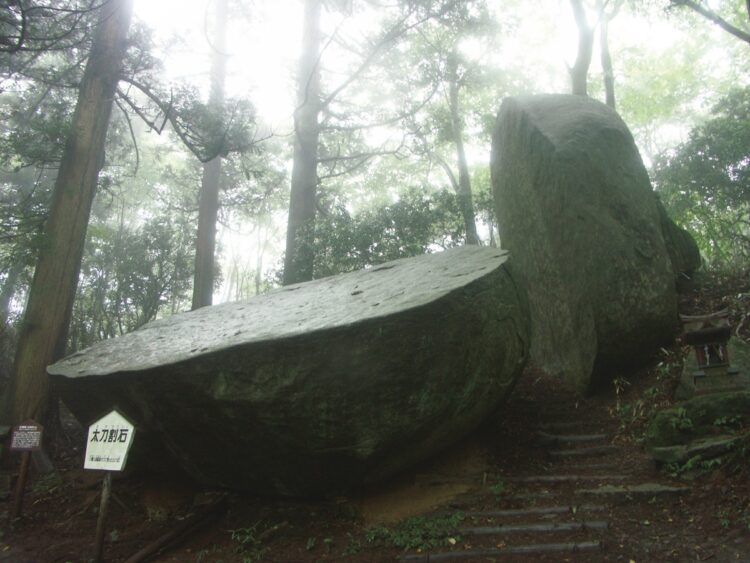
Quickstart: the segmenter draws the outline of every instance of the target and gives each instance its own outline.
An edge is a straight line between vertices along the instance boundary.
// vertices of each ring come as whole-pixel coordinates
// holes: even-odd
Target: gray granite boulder
[[[527,281],[532,319],[532,360],[547,371],[567,378],[583,392],[603,383],[622,370],[646,361],[659,347],[671,341],[677,328],[677,304],[674,269],[664,239],[658,203],[630,132],[619,116],[607,106],[583,96],[546,95],[505,99],[502,105],[493,137],[492,180],[502,246],[512,253],[514,265]]]
[[[384,264],[367,270],[286,287],[245,301],[213,306],[159,320],[125,336],[100,343],[47,368],[70,410],[85,424],[115,405],[141,428],[140,436],[151,436],[195,478],[210,485],[284,496],[303,496],[335,493],[385,478],[439,451],[477,427],[509,394],[526,361],[529,348],[530,322],[524,287],[511,274],[507,252],[496,249],[469,247]]]
[[[675,223],[669,216],[660,199],[657,196],[657,206],[660,217],[663,238],[678,282],[688,278],[702,266],[702,262],[700,252],[696,242],[690,233]]]

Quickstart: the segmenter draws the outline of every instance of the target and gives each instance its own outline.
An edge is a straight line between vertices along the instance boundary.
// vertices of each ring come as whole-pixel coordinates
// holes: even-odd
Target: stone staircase
[[[611,544],[617,543],[617,534],[612,533],[613,522],[634,520],[628,513],[628,506],[640,503],[658,504],[658,499],[688,492],[688,488],[667,484],[654,472],[654,482],[646,482],[634,475],[644,461],[631,459],[633,447],[626,448],[613,444],[611,434],[591,427],[585,421],[539,423],[533,444],[539,458],[522,474],[504,478],[502,482],[508,494],[493,494],[492,487],[484,487],[479,494],[487,498],[479,499],[475,496],[463,503],[459,500],[450,507],[460,512],[463,506],[487,505],[487,510],[465,510],[461,527],[455,530],[455,545],[443,551],[407,553],[400,558],[405,562],[460,561],[549,560],[600,561]]]

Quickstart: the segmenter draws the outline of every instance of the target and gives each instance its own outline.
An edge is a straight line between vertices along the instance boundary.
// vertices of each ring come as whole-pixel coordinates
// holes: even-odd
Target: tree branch
[[[711,10],[699,3],[692,0],[672,0],[672,7],[684,6],[689,8],[720,27],[744,42],[750,44],[750,33],[747,32],[733,25]],[[750,16],[750,0],[746,0],[746,5]]]
[[[344,156],[338,155],[330,157],[321,158],[317,159],[320,164],[333,163],[329,174],[319,175],[318,180],[328,179],[341,176],[346,175],[361,167],[374,157],[381,156],[393,156],[398,157],[400,151],[404,145],[403,141],[396,149],[387,149],[358,153]],[[334,172],[337,164],[346,161],[356,161],[353,165],[349,166],[338,172]]]
[[[173,101],[171,98],[169,104],[164,103],[150,88],[128,77],[121,77],[122,80],[132,85],[144,94],[157,106],[164,116],[161,126],[157,125],[155,120],[148,117],[143,110],[136,105],[122,90],[118,88],[117,92],[125,102],[150,128],[160,134],[163,132],[167,122],[171,124],[174,131],[186,147],[200,162],[205,163],[210,161],[218,155],[212,154],[208,156],[202,154],[196,145],[189,137],[187,132],[181,127],[176,118],[173,108]]]
[[[21,20],[17,41],[13,45],[10,36],[3,38],[7,48],[0,48],[0,52],[12,53],[23,52],[36,52],[53,50],[62,40],[70,36],[77,30],[82,19],[86,15],[101,8],[112,0],[105,0],[96,6],[96,0],[91,0],[83,9],[69,8],[62,8],[51,6],[36,6],[24,7],[21,2],[14,2],[18,5]],[[44,18],[52,20],[56,25],[60,25],[60,19],[64,18],[66,25],[70,19],[70,22],[66,29],[57,36],[32,36],[31,26],[32,18],[40,20]],[[40,45],[24,46],[29,42],[38,42]],[[59,47],[64,48],[75,46],[75,44]],[[35,15],[38,11],[39,15]]]
[[[382,49],[411,30],[441,14],[430,12],[411,24],[404,25],[414,11],[410,11],[405,15],[392,27],[386,32],[380,40],[375,44],[370,52],[360,64],[358,68],[347,77],[344,81],[322,100],[321,107],[324,108],[330,104],[336,97],[340,93],[361,76],[380,53]]]
[[[121,111],[124,116],[129,129],[130,134],[133,145],[135,152],[135,166],[133,172],[133,176],[136,176],[139,169],[140,159],[140,154],[138,145],[133,127],[130,116],[123,106],[122,104],[121,97],[116,97],[115,102]]]
[[[446,161],[437,154],[431,153],[430,156],[430,160],[434,159],[438,164],[445,172],[448,177],[453,188],[456,193],[459,193],[460,187],[457,179],[451,168]]]

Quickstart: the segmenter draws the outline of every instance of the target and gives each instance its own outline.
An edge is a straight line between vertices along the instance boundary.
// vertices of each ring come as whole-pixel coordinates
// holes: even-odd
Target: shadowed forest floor
[[[650,414],[671,404],[686,347],[663,350],[652,366],[635,374],[613,374],[614,383],[606,392],[581,399],[560,383],[529,367],[508,404],[478,432],[449,451],[390,482],[362,494],[319,501],[278,501],[243,495],[208,492],[175,477],[118,476],[114,481],[104,560],[124,561],[164,534],[190,522],[191,515],[208,513],[203,521],[182,535],[149,561],[222,562],[277,561],[628,561],[750,561],[750,454],[725,458],[720,465],[690,469],[678,475],[657,468],[638,441]],[[61,448],[55,459],[60,476],[43,478],[32,476],[22,518],[9,524],[4,518],[0,540],[0,562],[79,562],[91,560],[102,475],[82,470],[81,449]],[[713,278],[683,296],[681,313],[703,313],[729,306],[733,324],[747,340],[750,335],[750,290],[745,279]],[[0,512],[11,508],[7,497],[0,504]]]

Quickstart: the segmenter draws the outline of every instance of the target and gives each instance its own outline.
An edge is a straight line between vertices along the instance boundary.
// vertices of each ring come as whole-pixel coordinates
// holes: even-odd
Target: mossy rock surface
[[[729,356],[732,367],[738,370],[740,374],[746,377],[750,377],[750,345],[737,337],[732,337],[729,342],[728,347]]]
[[[630,131],[614,110],[585,96],[543,95],[506,98],[501,106],[493,136],[491,169],[494,199],[499,223],[501,244],[513,254],[514,264],[527,281],[532,320],[532,360],[547,372],[565,378],[583,392],[608,383],[615,374],[648,362],[660,347],[671,342],[678,329],[677,302],[673,256],[691,268],[695,257],[686,238],[662,213]],[[667,231],[675,252],[664,242]]]
[[[747,425],[750,420],[750,391],[742,391],[701,396],[681,403],[677,406],[658,412],[651,421],[645,435],[646,444],[651,447],[664,447],[685,444],[702,437],[714,435],[740,425]]]
[[[469,247],[383,264],[367,270],[290,286],[245,301],[207,307],[151,323],[127,335],[98,344],[47,368],[69,408],[85,424],[115,406],[138,425],[134,451],[145,436],[150,436],[194,478],[210,486],[247,490],[266,495],[306,496],[334,494],[385,478],[428,457],[474,430],[509,395],[529,355],[530,323],[525,288],[512,274],[508,253],[498,249]]]
[[[680,282],[682,276],[688,277],[701,267],[702,263],[700,252],[695,240],[689,232],[675,223],[668,215],[660,199],[657,198],[657,205],[660,217],[661,227],[667,250],[675,272]]]

